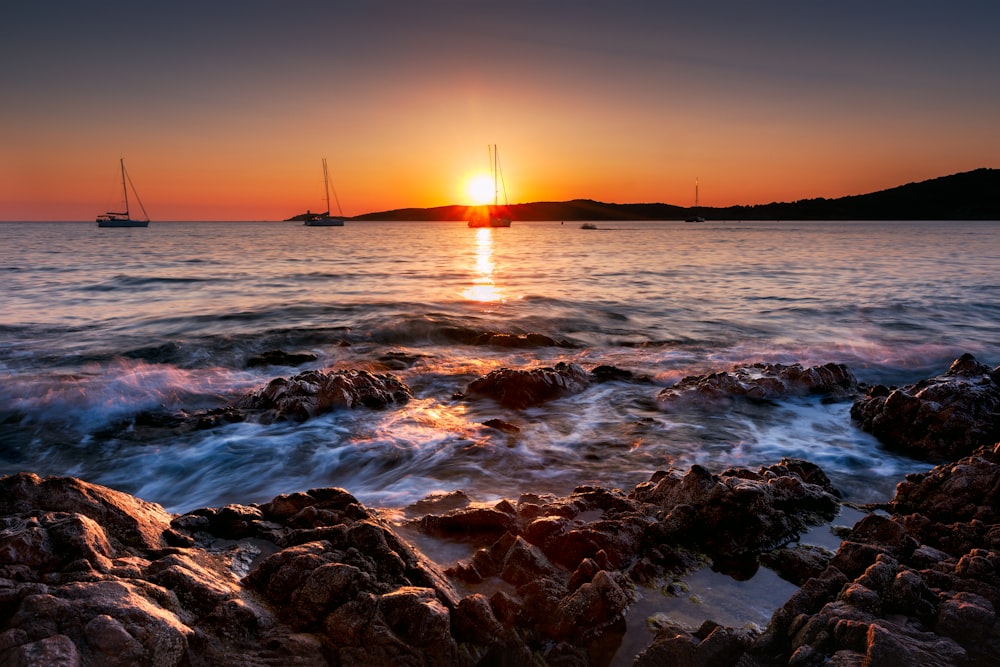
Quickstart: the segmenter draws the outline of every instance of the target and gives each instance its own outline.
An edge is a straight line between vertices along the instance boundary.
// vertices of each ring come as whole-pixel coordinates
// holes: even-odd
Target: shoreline
[[[911,661],[937,655],[938,664],[983,665],[1000,655],[1000,643],[990,635],[1000,603],[997,491],[1000,487],[1000,445],[984,444],[995,434],[1000,374],[965,354],[945,374],[902,388],[870,387],[851,413],[881,425],[895,446],[920,447],[947,462],[901,480],[891,501],[857,508],[865,514],[842,534],[836,553],[799,542],[808,527],[828,525],[845,506],[821,468],[800,459],[785,459],[759,469],[734,468],[715,474],[699,466],[661,471],[629,491],[586,485],[563,497],[527,493],[490,504],[476,503],[460,492],[429,497],[392,520],[358,502],[347,490],[326,488],[282,495],[260,505],[231,505],[171,515],[157,505],[73,478],[19,474],[0,478],[3,529],[0,533],[0,582],[6,591],[0,657],[35,665],[60,654],[85,664],[208,664],[241,655],[236,664],[252,664],[267,652],[293,664],[379,664],[387,659],[444,665],[533,660],[539,664],[650,665],[685,659],[699,665],[735,665],[744,655],[760,664],[816,664],[823,658]],[[798,587],[764,627],[684,626],[663,613],[646,619],[658,632],[636,655],[618,655],[636,640],[624,642],[644,587],[683,586],[684,577],[706,566],[739,582],[763,566]],[[687,379],[670,388],[662,401],[769,399],[797,391],[852,391],[847,370],[831,365],[809,368],[768,365]],[[496,371],[467,391],[516,401],[545,390],[570,391],[580,371],[566,364],[540,372]],[[347,381],[367,405],[402,400],[401,389],[386,378],[356,374],[322,376],[341,390]],[[308,404],[292,402],[294,379],[278,382],[284,402],[274,400],[274,383],[248,397],[236,407],[271,411],[308,409]],[[416,548],[412,531],[451,546],[443,567]],[[952,420],[961,407],[978,416],[957,437]],[[920,427],[921,442],[901,424],[886,428],[897,417]]]

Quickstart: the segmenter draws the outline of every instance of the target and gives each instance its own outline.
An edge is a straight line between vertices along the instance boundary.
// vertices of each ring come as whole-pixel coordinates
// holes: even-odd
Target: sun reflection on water
[[[480,302],[500,302],[505,300],[504,294],[497,288],[494,276],[496,265],[493,259],[494,243],[492,228],[478,228],[476,232],[476,243],[474,273],[472,283],[461,294],[467,299]]]

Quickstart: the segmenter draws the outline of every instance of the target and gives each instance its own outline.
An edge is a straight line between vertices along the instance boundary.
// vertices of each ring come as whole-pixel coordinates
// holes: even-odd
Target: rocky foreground
[[[412,508],[406,524],[394,524],[340,488],[286,494],[259,505],[206,508],[178,516],[127,494],[67,477],[40,478],[28,472],[0,478],[0,665],[607,665],[624,632],[624,614],[642,586],[657,586],[706,563],[738,576],[766,564],[800,587],[762,630],[705,624],[697,629],[668,624],[633,661],[636,666],[1000,665],[1000,387],[997,374],[966,355],[942,376],[903,388],[872,387],[854,403],[854,419],[888,443],[941,463],[924,474],[907,476],[889,503],[868,509],[834,554],[795,544],[807,526],[832,520],[841,502],[823,471],[807,461],[786,459],[756,470],[664,469],[630,490],[582,486],[565,498],[528,494],[489,505],[476,504],[460,493],[428,499]],[[405,401],[407,390],[390,376],[314,374],[269,385],[222,414],[223,419],[304,419],[322,410]],[[763,365],[683,381],[657,398],[663,409],[701,394],[716,400],[769,400],[788,393],[859,393],[849,371],[834,364],[809,370],[794,366]],[[467,388],[468,399],[491,398],[514,406],[531,403],[517,387],[524,382],[535,401],[566,395],[616,373],[563,365],[549,370],[495,372]],[[441,566],[432,562],[403,537],[414,532],[467,544],[470,557]]]

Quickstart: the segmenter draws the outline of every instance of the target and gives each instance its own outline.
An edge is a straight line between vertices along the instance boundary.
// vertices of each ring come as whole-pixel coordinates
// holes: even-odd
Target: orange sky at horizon
[[[423,5],[385,0],[346,5],[303,1],[200,4],[184,0],[162,8],[103,1],[54,13],[36,5],[12,8],[0,31],[0,55],[17,66],[1,71],[0,220],[89,220],[120,202],[118,160],[121,156],[152,220],[277,220],[324,207],[321,159],[325,157],[345,216],[403,208],[469,204],[468,179],[489,172],[487,145],[496,144],[510,203],[588,198],[607,202],[693,205],[696,177],[702,206],[724,206],[861,194],[996,164],[1000,151],[1000,90],[992,83],[1000,66],[1000,48],[990,36],[1000,10],[989,3],[958,3],[965,11],[934,9],[921,3],[873,5],[848,1],[834,9],[782,2],[767,10],[734,3],[724,12],[649,2],[466,3],[445,1]]]

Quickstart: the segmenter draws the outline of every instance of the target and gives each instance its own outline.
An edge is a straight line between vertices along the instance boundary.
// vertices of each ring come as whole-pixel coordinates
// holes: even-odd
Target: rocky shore
[[[77,479],[23,473],[0,478],[0,664],[33,667],[60,665],[607,665],[621,644],[627,611],[643,587],[660,586],[706,564],[739,578],[763,565],[800,587],[763,628],[728,627],[708,621],[697,629],[663,621],[653,641],[629,661],[639,666],[996,665],[1000,656],[1000,375],[966,354],[941,376],[906,387],[860,387],[847,368],[832,364],[813,368],[763,364],[682,380],[656,397],[663,411],[683,402],[767,401],[790,395],[856,396],[851,417],[889,446],[928,460],[928,472],[901,480],[892,499],[863,510],[834,553],[797,543],[803,530],[833,520],[843,503],[822,469],[807,461],[788,458],[760,468],[661,470],[631,489],[582,486],[562,497],[529,493],[484,505],[460,492],[428,498],[395,517],[364,506],[345,489],[325,488],[278,496],[266,503],[200,509],[176,517],[152,503]],[[207,414],[151,415],[144,422],[149,428],[209,428],[228,421],[303,420],[330,409],[381,408],[409,400],[409,388],[389,374],[311,371],[272,383],[228,408]],[[470,384],[460,398],[495,401],[514,409],[565,396],[607,379],[644,382],[619,369],[562,364],[548,369],[496,371]],[[462,545],[467,557],[437,564],[414,546],[416,535]]]

